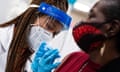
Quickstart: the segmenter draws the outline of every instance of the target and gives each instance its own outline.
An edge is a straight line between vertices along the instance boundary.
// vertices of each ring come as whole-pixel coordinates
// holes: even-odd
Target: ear
[[[109,25],[107,28],[107,35],[108,37],[112,37],[116,35],[120,30],[120,21],[118,20],[113,20]]]

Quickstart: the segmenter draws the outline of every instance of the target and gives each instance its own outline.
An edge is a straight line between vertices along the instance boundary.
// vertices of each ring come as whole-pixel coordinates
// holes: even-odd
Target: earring
[[[100,55],[103,56],[105,48],[105,43],[102,48],[100,50]]]

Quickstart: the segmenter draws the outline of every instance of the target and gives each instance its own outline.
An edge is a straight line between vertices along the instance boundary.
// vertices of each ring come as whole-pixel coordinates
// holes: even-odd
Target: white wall
[[[75,10],[73,10],[70,12],[70,16],[72,16],[72,26],[71,24],[72,27],[77,23],[82,20],[86,19],[87,17],[87,13],[86,13],[79,11]]]
[[[18,16],[22,13],[28,8],[31,1],[32,0],[0,0],[0,24],[4,23],[13,19]]]
[[[6,15],[12,7],[13,5],[13,0],[9,1],[11,0],[0,0],[0,22],[3,22],[5,19]]]

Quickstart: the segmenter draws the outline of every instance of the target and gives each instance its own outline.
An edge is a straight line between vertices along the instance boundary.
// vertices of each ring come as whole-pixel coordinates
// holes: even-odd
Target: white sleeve
[[[27,72],[33,72],[31,68],[31,61],[29,60],[28,59],[25,65],[24,71]]]
[[[2,45],[1,40],[0,42],[0,55],[5,52],[5,50]]]
[[[33,53],[29,58],[26,63],[25,66],[24,71],[27,72],[33,72],[31,68],[31,65],[35,55],[35,53]]]

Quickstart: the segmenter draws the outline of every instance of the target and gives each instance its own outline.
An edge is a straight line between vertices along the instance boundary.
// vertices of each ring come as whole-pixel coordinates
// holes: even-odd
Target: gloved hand
[[[57,49],[52,50],[54,49],[52,49],[48,51],[44,54],[44,56],[39,58],[39,60],[38,58],[39,62],[38,65],[39,63],[38,68],[38,72],[51,72],[51,70],[57,67],[60,63],[61,62],[58,62],[54,63],[55,59],[61,57],[57,54],[59,53]]]
[[[39,63],[38,58],[41,57],[42,57],[46,50],[45,49],[46,44],[47,46],[46,42],[42,42],[40,45],[40,46],[37,52],[36,53],[33,61],[31,67],[34,72],[37,72],[38,66],[38,61]]]
[[[59,56],[59,53],[57,49],[54,49],[54,50],[53,49],[47,46],[46,42],[41,43],[40,47],[39,47],[38,51],[36,53],[34,60],[33,60],[31,67],[32,68],[33,72],[50,72],[52,69],[56,68],[60,64],[59,62],[58,63],[54,63],[54,61],[57,58],[61,57]],[[53,63],[54,63],[54,64]]]

